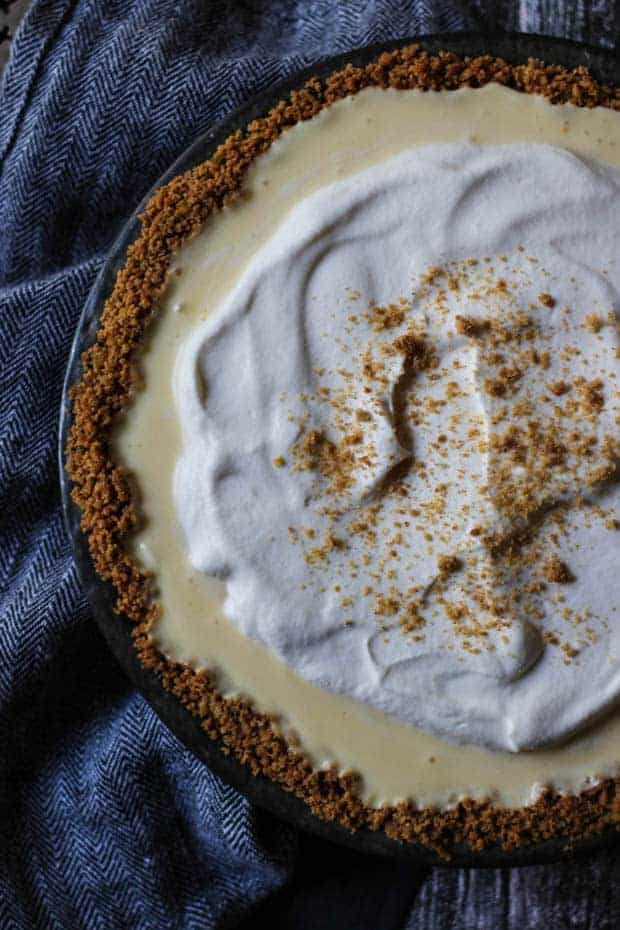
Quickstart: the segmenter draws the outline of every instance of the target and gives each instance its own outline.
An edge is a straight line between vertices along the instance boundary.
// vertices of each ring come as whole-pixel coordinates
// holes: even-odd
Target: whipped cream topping
[[[297,205],[251,262],[231,296],[182,346],[175,365],[174,388],[184,445],[175,473],[175,501],[193,567],[227,581],[226,614],[243,633],[263,642],[303,677],[328,690],[352,696],[409,723],[454,740],[512,750],[545,745],[577,729],[613,702],[620,686],[615,609],[618,600],[615,462],[618,344],[615,313],[620,275],[614,257],[620,171],[584,162],[563,150],[543,145],[476,146],[451,144],[418,148],[318,191]]]

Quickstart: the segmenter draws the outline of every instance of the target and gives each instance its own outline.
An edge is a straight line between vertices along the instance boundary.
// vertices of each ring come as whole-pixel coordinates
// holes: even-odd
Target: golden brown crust
[[[571,71],[534,60],[515,66],[494,57],[462,58],[448,51],[432,55],[416,45],[381,54],[365,68],[348,65],[323,81],[313,78],[265,115],[229,137],[208,161],[172,180],[152,197],[141,217],[142,231],[130,249],[103,312],[95,344],[83,354],[83,379],[72,389],[73,419],[67,447],[67,471],[74,484],[72,497],[82,512],[82,525],[98,575],[112,582],[117,594],[116,608],[132,621],[136,648],[143,665],[159,674],[163,685],[202,722],[203,730],[256,774],[267,777],[305,801],[318,817],[337,821],[353,830],[365,827],[381,829],[398,840],[419,842],[446,855],[455,844],[466,843],[476,851],[494,843],[508,849],[560,836],[568,841],[596,833],[617,822],[616,783],[610,779],[581,795],[562,797],[549,791],[530,807],[513,809],[498,808],[489,802],[465,801],[452,810],[415,809],[411,802],[377,809],[366,806],[357,794],[355,778],[332,771],[315,771],[302,753],[289,746],[267,717],[242,700],[224,699],[207,674],[169,661],[157,652],[148,634],[159,610],[151,595],[149,575],[124,551],[123,542],[138,524],[137,508],[126,476],[112,457],[107,439],[116,416],[131,403],[137,376],[134,358],[164,288],[171,257],[187,239],[199,231],[209,216],[238,192],[249,164],[287,128],[316,115],[321,109],[368,86],[429,90],[480,87],[492,80],[520,91],[544,95],[553,103],[570,102],[579,106],[620,109],[620,89],[599,85],[583,67]]]

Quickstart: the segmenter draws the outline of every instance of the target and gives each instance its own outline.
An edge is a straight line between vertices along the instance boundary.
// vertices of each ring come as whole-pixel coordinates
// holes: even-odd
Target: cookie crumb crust
[[[210,215],[238,196],[249,164],[289,127],[315,116],[324,108],[367,87],[432,90],[481,87],[490,82],[546,97],[551,104],[570,103],[578,106],[620,109],[620,88],[601,85],[582,67],[571,70],[532,59],[516,66],[494,56],[461,57],[448,51],[431,54],[417,44],[384,53],[364,67],[346,66],[323,80],[312,78],[260,118],[228,137],[207,161],[177,177],[155,193],[141,216],[141,233],[130,249],[103,310],[95,343],[82,354],[82,380],[71,389],[72,421],[67,446],[67,472],[73,484],[72,498],[82,512],[81,523],[98,576],[114,585],[117,611],[131,621],[135,647],[143,665],[157,674],[163,685],[198,719],[207,735],[257,775],[264,776],[305,801],[316,816],[352,829],[382,830],[396,840],[420,843],[446,857],[457,844],[477,851],[496,844],[508,850],[559,837],[571,842],[619,824],[617,781],[608,778],[581,794],[561,796],[549,788],[527,807],[502,808],[489,801],[464,800],[452,809],[417,808],[411,801],[377,809],[363,804],[356,775],[340,773],[335,769],[317,771],[298,748],[288,743],[269,716],[258,712],[245,700],[223,698],[212,675],[170,661],[156,650],[149,634],[161,610],[152,593],[152,576],[127,553],[125,543],[140,525],[139,505],[127,474],[112,456],[109,439],[116,420],[131,403],[141,379],[136,355],[166,286],[171,259],[184,243],[201,230]],[[445,572],[458,569],[446,556]],[[462,320],[464,332],[471,321]]]

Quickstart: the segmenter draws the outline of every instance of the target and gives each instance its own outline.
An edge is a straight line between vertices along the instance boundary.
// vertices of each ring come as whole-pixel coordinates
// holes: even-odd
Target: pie
[[[117,590],[117,610],[132,622],[137,654],[228,754],[304,800],[316,815],[354,829],[366,827],[449,854],[454,844],[515,848],[556,836],[578,839],[615,825],[620,723],[615,707],[620,690],[618,459],[619,383],[620,92],[597,83],[583,68],[570,71],[536,61],[516,66],[488,56],[470,59],[410,46],[309,82],[220,146],[209,160],[158,189],[143,212],[141,228],[103,310],[96,343],[84,353],[82,379],[73,389],[67,467],[97,573]]]

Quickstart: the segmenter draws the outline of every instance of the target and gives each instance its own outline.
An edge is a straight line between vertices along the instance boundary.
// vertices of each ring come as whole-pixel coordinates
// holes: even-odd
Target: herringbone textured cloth
[[[231,926],[249,908],[284,882],[295,857],[295,833],[256,811],[181,747],[122,677],[96,629],[82,596],[61,521],[55,446],[63,370],[80,310],[111,242],[143,194],[194,138],[254,93],[326,55],[371,42],[421,32],[477,27],[481,22],[453,4],[403,0],[207,2],[191,0],[35,0],[17,35],[0,94],[0,665],[0,928],[87,928],[205,928]],[[541,21],[526,14],[521,25],[541,32]]]

